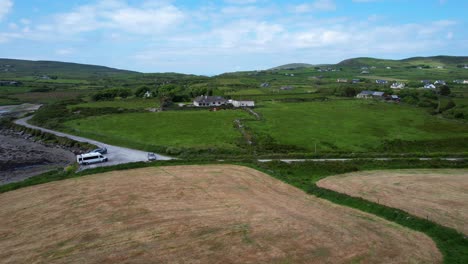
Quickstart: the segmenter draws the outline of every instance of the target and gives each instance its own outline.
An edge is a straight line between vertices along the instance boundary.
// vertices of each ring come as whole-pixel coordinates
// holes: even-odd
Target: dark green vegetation
[[[51,61],[32,61],[26,60],[4,59],[0,59],[0,67],[2,70],[1,76],[6,79],[9,78],[18,78],[32,77],[36,76],[38,79],[47,80],[70,79],[84,79],[108,77],[113,75],[126,74],[136,74],[137,72],[116,69],[102,66],[71,63]]]

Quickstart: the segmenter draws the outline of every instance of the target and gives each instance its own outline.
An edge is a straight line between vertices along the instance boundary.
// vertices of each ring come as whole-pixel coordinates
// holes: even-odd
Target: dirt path
[[[318,186],[354,196],[358,196],[368,200],[380,203],[392,207],[401,209],[423,218],[427,218],[446,226],[454,228],[468,235],[468,169],[433,169],[420,170],[402,170],[358,172],[328,177],[318,182]]]
[[[84,166],[82,169],[92,168],[104,166],[108,166],[127,163],[143,161],[147,161],[147,152],[132,149],[123,147],[116,146],[85,138],[64,133],[32,125],[27,122],[32,116],[16,120],[15,119],[15,123],[23,126],[41,130],[42,131],[54,134],[58,136],[65,137],[81,142],[86,142],[101,147],[107,148],[108,152],[105,156],[110,160],[107,162]],[[156,154],[158,160],[170,160],[174,158],[157,154]]]
[[[440,263],[442,258],[433,241],[425,235],[405,228],[372,215],[325,201],[306,194],[302,191],[253,169],[231,165],[186,166],[156,167],[106,173],[44,184],[1,194],[0,195],[0,262],[7,263],[278,263]]]

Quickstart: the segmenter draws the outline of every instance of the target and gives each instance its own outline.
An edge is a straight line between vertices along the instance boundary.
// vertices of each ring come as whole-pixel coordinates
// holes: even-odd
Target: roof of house
[[[220,96],[199,96],[194,99],[194,101],[201,103],[208,103],[221,102],[225,102],[228,101],[224,98]]]
[[[365,90],[363,91],[362,91],[358,94],[363,95],[373,95],[374,91],[371,91]]]
[[[383,96],[384,94],[384,92],[376,92],[378,91],[372,93],[374,94],[371,95],[376,96]]]

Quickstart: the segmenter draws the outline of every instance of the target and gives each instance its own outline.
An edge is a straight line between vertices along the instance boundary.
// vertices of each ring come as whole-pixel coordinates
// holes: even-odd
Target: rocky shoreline
[[[82,149],[75,147],[66,147],[55,144],[47,143],[42,140],[22,131],[16,131],[12,129],[4,128],[0,128],[0,185],[4,185],[10,183],[20,181],[57,168],[63,168],[75,162],[75,153],[82,153]]]

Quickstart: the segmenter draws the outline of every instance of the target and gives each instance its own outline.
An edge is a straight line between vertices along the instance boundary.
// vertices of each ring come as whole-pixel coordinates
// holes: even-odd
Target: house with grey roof
[[[193,105],[199,107],[204,107],[221,106],[226,104],[227,102],[228,101],[224,98],[220,96],[198,96],[200,97],[196,97],[193,102]]]
[[[363,91],[356,95],[356,98],[362,98],[360,99],[364,98],[363,99],[373,98],[373,95],[374,91],[370,91],[364,90],[366,91]]]
[[[378,84],[386,84],[389,82],[386,80],[375,80],[375,83]]]

